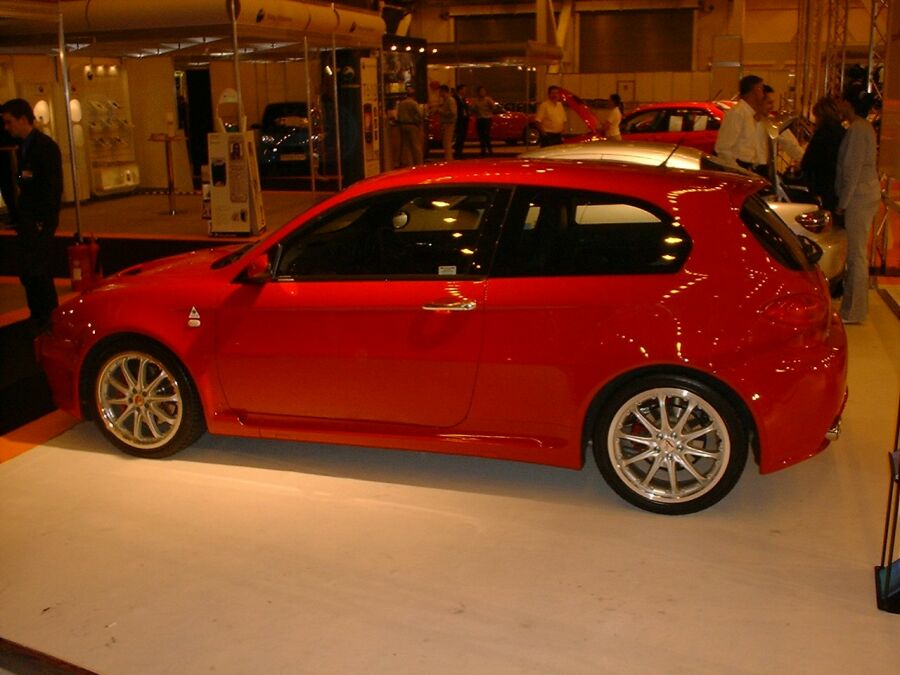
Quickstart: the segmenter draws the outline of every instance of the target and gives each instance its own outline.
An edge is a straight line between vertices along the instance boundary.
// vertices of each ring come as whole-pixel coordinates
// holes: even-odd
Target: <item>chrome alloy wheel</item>
[[[105,362],[99,371],[96,379],[95,400],[104,424],[111,434],[127,445],[138,450],[149,450],[158,448],[172,440],[181,426],[184,408],[179,382],[161,362],[149,354],[137,351],[119,352]]]
[[[670,504],[694,500],[710,491],[719,483],[729,465],[731,454],[730,438],[726,424],[713,405],[697,394],[681,388],[660,387],[643,391],[624,402],[614,413],[608,430],[607,447],[612,466],[629,490],[650,501]]]

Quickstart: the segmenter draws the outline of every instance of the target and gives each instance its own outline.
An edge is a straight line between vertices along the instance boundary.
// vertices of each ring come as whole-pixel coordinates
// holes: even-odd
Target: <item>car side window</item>
[[[661,116],[660,111],[654,110],[639,113],[628,119],[624,126],[624,133],[634,134],[637,133],[650,133],[658,130]]]
[[[493,241],[487,234],[496,222],[495,209],[504,207],[509,192],[478,187],[467,189],[417,189],[386,193],[355,202],[330,212],[299,230],[284,241],[274,262],[275,278],[282,281],[318,277],[340,278],[413,276],[421,277],[468,276],[482,274],[482,241]]]
[[[611,194],[541,188],[519,188],[502,233],[491,275],[503,277],[524,276],[554,276],[673,273],[680,269],[690,250],[691,242],[686,232],[666,214],[653,206]]]

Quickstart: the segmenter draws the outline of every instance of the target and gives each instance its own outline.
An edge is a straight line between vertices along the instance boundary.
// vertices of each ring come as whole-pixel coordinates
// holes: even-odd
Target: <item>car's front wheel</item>
[[[598,418],[593,439],[594,454],[600,471],[607,483],[625,500],[645,510],[668,515],[686,514],[702,510],[718,502],[734,487],[744,468],[748,452],[747,432],[732,404],[716,390],[700,381],[680,376],[646,376],[630,381],[612,396]]]
[[[194,385],[181,363],[168,351],[149,341],[135,340],[130,342],[113,345],[95,356],[90,383],[94,416],[99,429],[118,447],[132,455],[149,458],[167,457],[192,444],[205,430],[200,401]]]
[[[523,134],[523,141],[526,146],[534,146],[540,144],[540,129],[535,125],[528,125]]]

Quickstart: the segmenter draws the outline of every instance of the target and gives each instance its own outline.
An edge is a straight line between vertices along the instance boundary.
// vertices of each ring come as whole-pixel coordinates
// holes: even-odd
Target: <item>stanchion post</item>
[[[900,615],[900,560],[894,560],[894,551],[900,511],[900,404],[898,404],[898,412],[893,451],[888,453],[890,476],[881,559],[880,565],[875,568],[876,597],[878,609]]]

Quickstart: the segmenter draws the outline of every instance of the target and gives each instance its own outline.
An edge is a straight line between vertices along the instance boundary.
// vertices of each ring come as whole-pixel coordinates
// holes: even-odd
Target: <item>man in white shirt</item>
[[[552,84],[548,89],[548,98],[539,105],[534,119],[541,133],[541,146],[545,147],[562,143],[562,136],[566,127],[567,117],[564,104],[560,100],[560,90],[558,86]]]
[[[720,128],[715,146],[715,152],[725,163],[744,168],[767,176],[768,152],[760,154],[759,131],[757,117],[758,111],[763,109],[765,97],[763,78],[753,75],[748,75],[740,79],[739,87],[740,99],[735,107],[727,112]]]

